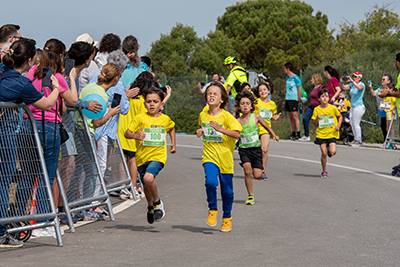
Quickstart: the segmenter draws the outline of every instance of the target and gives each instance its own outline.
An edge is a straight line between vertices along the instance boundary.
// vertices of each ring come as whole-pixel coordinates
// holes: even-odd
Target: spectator
[[[247,82],[247,73],[245,69],[240,66],[237,65],[237,58],[234,56],[229,56],[224,60],[224,64],[226,68],[229,72],[229,74],[224,84],[225,89],[226,89],[229,94],[229,109],[232,114],[234,111],[235,102],[235,98],[238,92],[240,92],[241,87],[242,83]]]
[[[311,84],[315,86],[314,87],[310,94],[310,99],[311,97],[310,103],[303,117],[303,120],[304,136],[298,140],[304,142],[310,141],[309,130],[309,121],[310,121],[313,114],[314,108],[320,105],[320,103],[318,99],[318,93],[322,87],[322,83],[323,81],[321,75],[318,73],[316,73],[311,76]]]
[[[100,42],[99,47],[99,52],[96,56],[94,60],[95,61],[97,65],[99,70],[101,70],[104,65],[107,64],[107,58],[109,53],[116,50],[121,48],[121,40],[119,36],[113,33],[109,33],[109,34],[104,35]]]
[[[18,40],[21,38],[21,34],[19,30],[20,28],[20,26],[19,25],[9,24],[4,24],[0,29],[0,51],[2,50],[4,45],[8,43],[13,43],[13,42]]]
[[[327,83],[327,87],[326,87],[330,93],[330,96],[329,103],[333,103],[336,99],[340,91],[339,76],[339,74],[336,69],[328,65],[324,67],[324,76],[328,79]]]
[[[343,84],[344,81],[343,78],[341,79],[342,89],[346,90],[350,90],[351,102],[350,117],[350,121],[351,125],[354,135],[354,140],[350,143],[352,147],[358,147],[362,145],[362,130],[360,125],[362,117],[365,112],[365,107],[363,103],[363,98],[365,90],[365,85],[362,81],[362,74],[358,71],[353,73],[352,77],[348,76],[347,77],[349,84]]]
[[[94,76],[100,72],[100,71],[97,65],[94,61],[94,59],[97,53],[97,49],[96,46],[98,42],[93,40],[90,36],[90,35],[86,33],[77,37],[76,42],[85,42],[93,46],[93,52],[91,56],[90,57],[90,65],[86,68],[82,70],[79,79],[79,88],[84,88]]]
[[[301,97],[302,92],[301,89],[302,84],[300,79],[297,75],[293,73],[294,67],[292,63],[289,62],[284,65],[284,71],[287,76],[286,79],[286,89],[285,104],[285,108],[288,113],[291,124],[292,135],[288,138],[295,141],[300,138],[300,123],[298,115],[298,110],[300,105]]]
[[[218,73],[216,72],[215,71],[212,75],[212,81],[206,84],[202,87],[202,85],[200,81],[198,84],[198,89],[200,94],[203,94],[209,85],[211,85],[211,83],[216,82],[221,82],[219,83],[224,84],[220,81],[220,77]]]

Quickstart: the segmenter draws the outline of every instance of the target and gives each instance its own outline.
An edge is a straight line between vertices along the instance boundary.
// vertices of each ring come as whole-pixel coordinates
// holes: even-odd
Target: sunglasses
[[[355,78],[363,78],[360,76],[352,76]]]

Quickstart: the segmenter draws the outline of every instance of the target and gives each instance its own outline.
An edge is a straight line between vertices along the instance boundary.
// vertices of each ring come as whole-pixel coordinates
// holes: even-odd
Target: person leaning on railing
[[[53,76],[51,77],[53,88],[51,94],[45,97],[30,83],[29,79],[25,78],[21,74],[29,70],[33,64],[33,58],[36,52],[35,41],[23,38],[11,45],[7,53],[3,58],[3,62],[0,66],[0,102],[24,103],[28,105],[32,104],[35,107],[42,110],[50,110],[54,105],[59,95],[59,87],[58,80]],[[7,213],[9,197],[9,188],[13,174],[16,168],[17,160],[17,140],[15,132],[17,129],[17,120],[14,113],[6,112],[0,118],[0,135],[4,137],[0,139],[0,174],[0,218],[7,218]],[[23,243],[13,238],[6,233],[6,227],[4,224],[0,226],[0,247],[21,247]]]

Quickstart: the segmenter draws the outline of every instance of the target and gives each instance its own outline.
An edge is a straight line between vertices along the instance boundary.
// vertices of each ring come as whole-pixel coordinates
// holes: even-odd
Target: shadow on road
[[[195,233],[212,234],[214,233],[212,232],[219,232],[219,230],[218,229],[214,229],[206,227],[198,227],[190,225],[172,225],[171,227],[174,229],[180,229]]]

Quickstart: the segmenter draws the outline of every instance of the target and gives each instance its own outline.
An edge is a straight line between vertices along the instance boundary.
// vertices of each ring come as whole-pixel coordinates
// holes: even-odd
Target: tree
[[[191,58],[194,50],[201,41],[201,39],[197,37],[197,34],[192,27],[186,26],[178,22],[175,27],[173,27],[170,33],[165,35],[162,33],[160,39],[152,43],[150,52],[146,54],[152,59],[152,61],[156,72],[164,74],[168,76],[182,76],[186,75],[190,72],[191,62]]]
[[[235,54],[232,42],[232,40],[225,35],[220,31],[216,30],[216,31],[208,33],[207,38],[203,38],[201,44],[198,44],[193,54],[193,66],[196,66],[198,69],[203,70],[208,74],[212,74],[213,72],[224,73],[228,73],[223,65],[224,59],[228,56]]]
[[[266,69],[270,71],[280,70],[285,62],[292,61],[297,67],[302,68],[306,66],[312,61],[314,54],[328,34],[327,27],[328,21],[327,16],[318,11],[313,17],[313,8],[309,5],[303,2],[286,0],[257,0],[237,4],[226,8],[226,12],[218,20],[217,29],[223,31],[228,37],[233,39],[234,49],[238,52],[238,57],[245,61],[246,65],[258,70]]]
[[[389,5],[384,5],[380,7],[376,4],[373,11],[365,14],[366,19],[355,24],[351,24],[348,22],[339,25],[340,29],[340,33],[337,37],[336,44],[337,51],[341,56],[355,52],[361,49],[366,44],[368,40],[377,39],[385,39],[393,37],[398,39],[400,36],[400,19],[399,15],[393,12]]]

